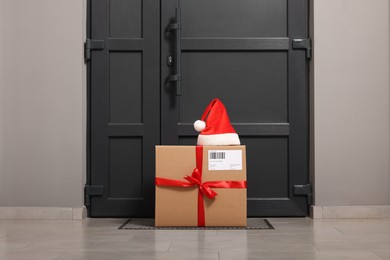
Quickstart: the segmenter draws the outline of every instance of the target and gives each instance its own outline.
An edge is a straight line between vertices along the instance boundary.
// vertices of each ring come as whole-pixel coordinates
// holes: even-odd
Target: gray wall
[[[85,4],[83,0],[1,0],[0,17],[1,38],[0,43],[0,126],[0,206],[17,206],[21,207],[32,206],[81,207],[83,203],[82,191],[85,173],[85,92],[83,58],[83,51]]]
[[[390,205],[389,129],[389,0],[314,0],[314,101],[314,149],[315,163],[314,167],[315,181],[315,205],[319,206],[384,205]]]
[[[85,109],[86,105],[85,86],[85,68],[83,64],[82,44],[84,37],[85,0],[0,0],[0,202],[0,206],[34,206],[79,207],[83,205],[82,189],[85,178]],[[313,168],[315,179],[316,205],[390,205],[389,127],[389,0],[314,0],[315,45],[313,73],[314,90],[312,94],[314,123],[313,128],[314,151]]]

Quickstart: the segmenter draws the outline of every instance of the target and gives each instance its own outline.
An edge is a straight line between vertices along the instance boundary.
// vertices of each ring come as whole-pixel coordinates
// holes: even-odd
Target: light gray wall
[[[390,205],[389,126],[389,0],[314,0],[314,101],[314,143],[315,205],[320,206],[383,205]]]
[[[85,68],[83,64],[82,43],[84,39],[85,0],[0,0],[0,206],[35,206],[78,207],[83,205],[82,190],[85,179],[85,109],[86,105],[85,84]],[[314,141],[313,171],[315,176],[316,205],[390,205],[389,127],[389,0],[315,0],[313,8],[315,32],[314,37],[315,41],[313,75],[314,90],[311,94],[313,98],[313,114],[315,121],[313,125]]]
[[[79,207],[83,205],[82,189],[85,178],[85,93],[83,55],[85,4],[83,0],[1,0],[0,19],[1,38],[0,43],[0,125],[0,206],[34,206]]]

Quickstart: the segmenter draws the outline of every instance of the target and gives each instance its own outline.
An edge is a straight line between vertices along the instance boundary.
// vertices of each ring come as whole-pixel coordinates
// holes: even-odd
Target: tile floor
[[[0,260],[16,259],[41,260],[92,259],[96,260],[107,259],[111,260],[134,259],[148,260],[153,259],[193,259],[216,260],[261,259],[274,260],[278,259],[301,260],[310,259],[333,260],[344,259],[363,260],[390,260],[390,219],[382,220],[314,220],[307,218],[268,218],[276,230],[184,231],[119,230],[118,228],[126,219],[91,219],[70,221],[50,220],[0,220]]]

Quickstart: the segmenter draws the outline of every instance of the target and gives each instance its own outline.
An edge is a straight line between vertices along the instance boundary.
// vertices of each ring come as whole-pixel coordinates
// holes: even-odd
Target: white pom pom
[[[198,120],[194,122],[194,127],[196,131],[200,132],[204,130],[206,126],[206,123],[205,122],[201,120]]]

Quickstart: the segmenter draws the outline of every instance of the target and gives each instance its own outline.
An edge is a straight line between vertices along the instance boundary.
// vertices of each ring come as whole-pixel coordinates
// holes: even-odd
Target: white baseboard
[[[5,220],[13,220],[11,219],[18,220],[26,219],[35,220],[79,220],[85,218],[87,216],[85,207],[76,208],[60,207],[0,207],[0,219]]]
[[[87,214],[85,207],[76,208],[60,207],[0,207],[0,220],[13,220],[29,219],[44,220],[80,220],[86,218]],[[314,219],[351,219],[355,218],[362,219],[390,219],[390,206],[311,206],[311,217]]]
[[[347,219],[345,218],[354,219],[352,218],[359,219],[390,219],[390,206],[311,206],[311,217],[314,219]]]

